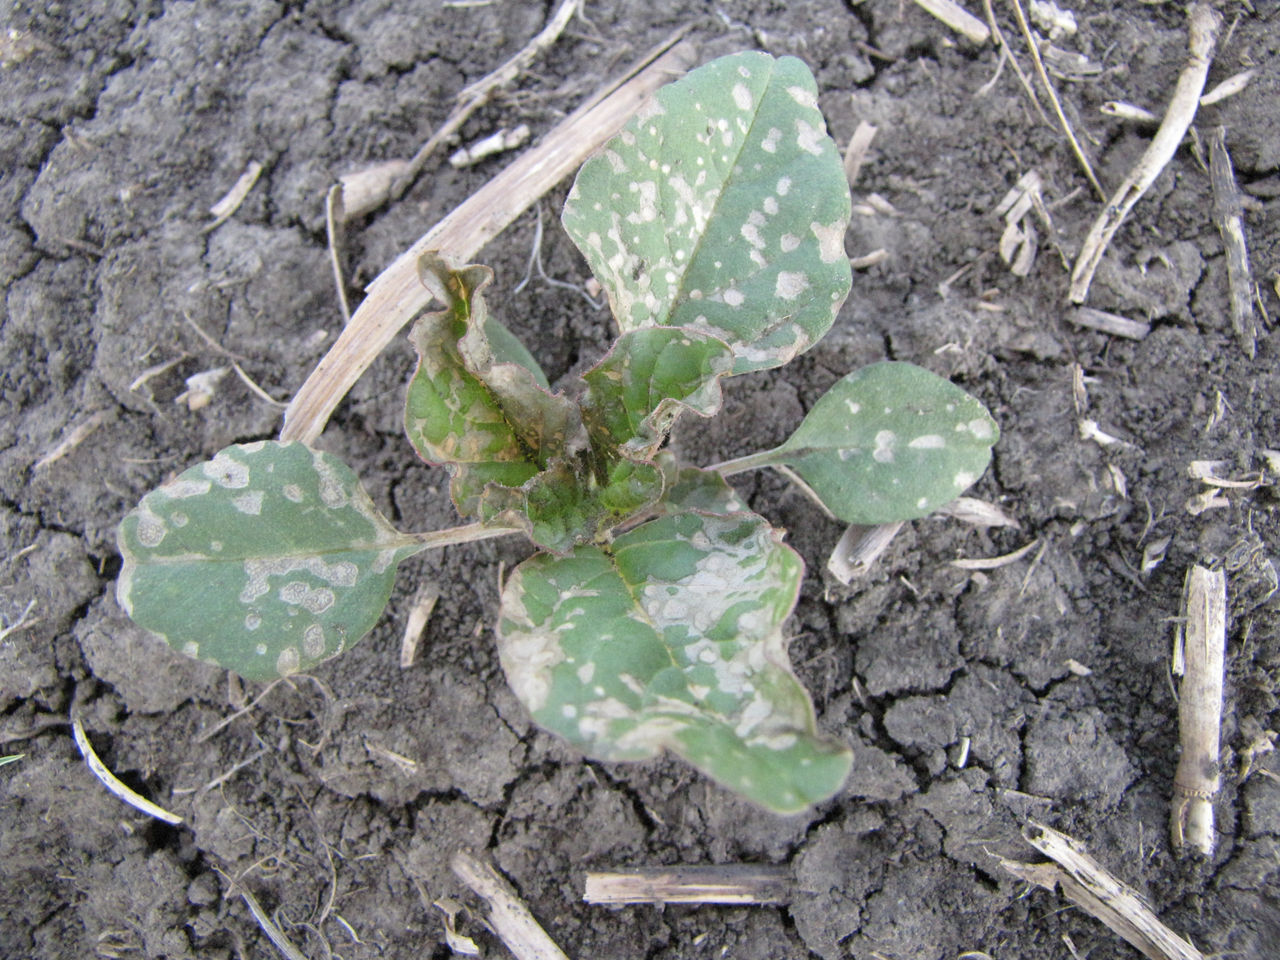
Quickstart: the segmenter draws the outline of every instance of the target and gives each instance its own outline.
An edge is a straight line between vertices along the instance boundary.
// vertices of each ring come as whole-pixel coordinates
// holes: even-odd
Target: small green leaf
[[[722,516],[688,512],[660,517],[618,537],[608,548],[586,544],[561,559],[542,553],[521,564],[506,582],[499,625],[499,654],[512,687],[539,724],[601,760],[640,760],[669,748],[724,785],[775,812],[796,812],[835,793],[852,763],[848,749],[816,734],[812,704],[790,669],[781,627],[795,604],[804,565],[762,518],[745,512]]]
[[[807,348],[828,330],[852,283],[843,239],[851,213],[849,190],[838,153],[818,109],[816,82],[802,61],[755,52],[719,58],[660,90],[631,123],[581,168],[564,209],[563,224],[605,289],[622,332],[653,326],[687,327],[724,340],[734,350],[736,373],[779,366]]]
[[[623,455],[646,460],[652,458],[681,409],[690,409],[702,416],[711,416],[721,405],[720,378],[733,370],[733,354],[727,344],[713,337],[680,328],[654,327],[623,333],[607,356],[583,376],[588,388],[582,402],[587,428],[605,444],[621,448]]]
[[[511,335],[501,339],[504,352],[516,362],[502,362],[486,338],[486,330],[498,328],[489,324],[482,289],[492,281],[492,270],[474,265],[458,269],[434,253],[427,253],[420,259],[420,275],[436,299],[445,304],[444,310],[422,316],[410,334],[420,359],[406,396],[405,430],[419,455],[430,462],[446,464],[453,478],[451,493],[459,512],[465,516],[479,516],[481,496],[489,483],[515,488],[530,479],[554,459],[569,456],[586,447],[588,440],[577,406],[561,396],[546,391],[540,370],[521,361],[528,354]]]
[[[123,562],[117,586],[118,601],[134,621],[185,654],[223,666],[250,680],[265,680],[307,669],[353,645],[374,626],[387,603],[398,562],[423,548],[416,540],[398,532],[378,513],[352,471],[337,458],[296,443],[261,442],[232,446],[145,496],[119,527],[118,540]]]
[[[792,468],[839,519],[856,524],[881,524],[924,516],[963,493],[986,470],[999,429],[983,405],[951,382],[909,363],[885,362],[868,366],[841,379],[815,404],[797,430],[781,447],[759,457],[761,463],[784,463]]]

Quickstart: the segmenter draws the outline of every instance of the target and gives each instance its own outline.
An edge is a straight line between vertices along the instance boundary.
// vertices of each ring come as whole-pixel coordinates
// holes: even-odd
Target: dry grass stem
[[[902,526],[902,522],[869,526],[853,524],[847,528],[828,559],[827,568],[835,578],[847,586],[855,579],[865,576],[887,548]]]
[[[983,22],[969,13],[953,0],[915,0],[917,5],[952,29],[975,43],[984,44],[989,38],[991,33]]]
[[[110,411],[105,409],[96,411],[69,432],[55,447],[33,464],[32,471],[42,470],[70,453],[108,420]]]
[[[782,904],[790,902],[792,884],[791,869],[784,865],[763,865],[730,864],[726,865],[655,867],[609,872],[588,872],[586,876],[584,901],[593,904],[674,903],[697,904]]]
[[[1087,177],[1100,199],[1105,199],[1106,195],[1093,172],[1091,165],[1072,129],[1046,70],[1038,48],[1019,0],[1012,0],[1012,6],[1036,68],[1037,74],[1051,102],[1060,125]]]
[[[439,586],[434,583],[428,583],[418,590],[405,625],[400,652],[400,668],[406,669],[412,666],[416,657],[416,653],[427,623],[439,598],[440,592]]]
[[[1243,91],[1252,79],[1256,71],[1252,70],[1247,70],[1230,77],[1218,84],[1200,98],[1200,106],[1208,106],[1220,102]]]
[[[1151,327],[1148,323],[1132,320],[1116,314],[1083,306],[1078,306],[1068,312],[1067,317],[1074,324],[1106,333],[1110,335],[1135,340],[1142,340],[1150,333]]]
[[[1251,360],[1256,356],[1257,326],[1254,308],[1254,285],[1245,238],[1241,200],[1225,139],[1225,129],[1219,125],[1209,138],[1209,166],[1214,205],[1214,219],[1223,239],[1226,256],[1232,328],[1243,351]]]
[[[259,178],[263,170],[262,164],[256,161],[252,161],[225,196],[209,208],[209,213],[215,217],[214,221],[202,229],[203,233],[211,232],[231,217],[243,202]]]
[[[74,740],[89,769],[108,791],[130,806],[151,817],[173,825],[182,824],[183,818],[164,809],[134,791],[118,779],[102,762],[96,754],[79,720],[75,719],[71,723]]]
[[[844,155],[843,162],[846,177],[850,187],[854,187],[864,164],[872,141],[877,133],[878,128],[864,121],[860,121],[851,138]]]
[[[496,91],[512,82],[545,50],[555,43],[581,5],[582,0],[563,0],[542,30],[523,48],[501,66],[476,82],[463,89],[458,95],[456,108],[445,121],[429,138],[390,185],[389,200],[399,199],[413,183],[435,151],[452,137],[475,111],[489,101]]]
[[[986,18],[992,35],[1013,68],[1023,89],[1035,110],[1043,122],[1047,125],[1052,125],[1050,120],[1039,101],[1033,86],[1023,70],[1004,37],[995,18],[990,0],[983,0]],[[989,85],[994,86],[995,76],[989,83],[979,90],[979,94],[985,93]]]
[[[995,569],[1015,563],[1034,549],[1042,542],[1036,540],[1008,554],[990,558],[959,559],[950,561],[950,565],[964,570],[975,571],[981,571]]]
[[[539,925],[510,884],[490,863],[483,862],[465,851],[458,850],[451,859],[450,866],[457,877],[489,906],[489,922],[498,936],[518,960],[567,960],[566,956]]]
[[[861,256],[849,258],[851,268],[857,270],[864,270],[883,262],[889,258],[889,254],[887,250],[883,248],[877,248],[877,249]]]
[[[345,232],[344,187],[340,182],[331,186],[326,197],[326,231],[329,257],[340,307],[345,324],[350,322],[351,313],[346,292],[346,286],[342,263],[345,244]]]
[[[1171,841],[1176,852],[1193,851],[1211,858],[1215,845],[1213,799],[1220,786],[1219,750],[1227,622],[1227,585],[1225,571],[1194,565],[1187,571],[1183,599],[1183,622],[1179,624],[1175,637],[1174,673],[1182,677],[1179,689],[1179,719],[1181,754],[1174,781],[1170,820]]]
[[[1189,61],[1181,73],[1163,120],[1151,143],[1093,225],[1085,241],[1073,271],[1069,295],[1070,302],[1081,303],[1086,299],[1095,272],[1110,241],[1132,208],[1148,189],[1175,154],[1194,117],[1209,69],[1222,19],[1208,4],[1196,3],[1189,10]]]
[[[242,887],[239,893],[255,920],[271,942],[287,960],[307,960],[306,956],[292,943],[278,925],[267,915],[253,895]]]
[[[297,393],[286,412],[281,440],[315,441],[338,402],[402,327],[430,302],[430,295],[418,277],[417,262],[423,251],[441,250],[462,261],[470,258],[548,190],[575,169],[597,147],[615,133],[655,89],[688,70],[694,59],[694,50],[688,43],[670,42],[652,51],[621,80],[613,83],[550,132],[540,145],[530,149],[431,229],[374,280],[346,328]]]
[[[511,129],[503,128],[466,147],[460,148],[449,157],[449,164],[457,169],[473,165],[491,156],[520,147],[530,138],[531,130],[526,123]]]
[[[392,159],[340,176],[339,183],[343,190],[343,218],[347,221],[355,220],[370,212],[387,200],[393,183],[409,169],[409,162],[402,159]]]
[[[1001,859],[1002,867],[1012,875],[1052,892],[1057,890],[1067,899],[1095,917],[1151,960],[1206,960],[1201,952],[1162,923],[1134,890],[1116,878],[1087,854],[1079,843],[1066,835],[1033,821],[1023,832],[1027,841],[1051,859],[1053,863],[1031,864]]]

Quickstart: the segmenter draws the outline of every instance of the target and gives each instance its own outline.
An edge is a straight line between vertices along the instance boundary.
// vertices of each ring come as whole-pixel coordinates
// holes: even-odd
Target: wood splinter
[[[1174,673],[1182,677],[1179,692],[1179,715],[1181,755],[1175,776],[1170,819],[1171,842],[1177,852],[1192,851],[1211,858],[1215,844],[1213,799],[1220,786],[1219,751],[1227,619],[1226,572],[1193,565],[1188,571],[1184,588],[1184,622],[1178,626],[1174,649]]]
[[[511,885],[492,865],[460,849],[451,857],[450,866],[457,877],[489,906],[489,922],[493,930],[518,960],[567,960],[566,956],[538,923]]]

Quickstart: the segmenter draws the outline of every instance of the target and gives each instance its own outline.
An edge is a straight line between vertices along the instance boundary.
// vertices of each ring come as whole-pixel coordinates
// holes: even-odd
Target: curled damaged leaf
[[[909,363],[885,362],[867,366],[838,381],[812,408],[800,426],[782,446],[753,458],[755,465],[784,464],[792,468],[836,517],[847,522],[869,525],[887,523],[924,516],[963,493],[986,469],[1000,431],[984,405],[947,380]]]
[[[714,514],[687,512],[662,516],[616,538],[609,547],[581,546],[562,559],[541,553],[520,565],[505,584],[499,626],[499,653],[510,684],[538,723],[594,757],[607,760],[640,760],[670,749],[725,786],[776,812],[795,812],[831,796],[842,784],[852,761],[847,747],[817,735],[811,700],[790,669],[781,628],[796,600],[804,564],[763,519],[750,513]]]
[[[410,334],[420,361],[407,390],[405,424],[410,441],[423,459],[448,466],[452,477],[451,494],[461,515],[478,516],[480,498],[489,483],[518,488],[556,458],[572,455],[588,446],[577,405],[543,388],[537,372],[519,361],[522,348],[513,337],[503,340],[504,351],[514,362],[501,362],[487,339],[488,318],[482,290],[492,280],[492,270],[477,265],[456,269],[436,254],[426,253],[420,260],[420,276],[436,298],[446,305],[444,310],[421,316]]]
[[[148,494],[120,525],[118,538],[123,564],[117,586],[118,601],[134,621],[185,654],[218,664],[251,680],[265,680],[307,669],[353,645],[375,625],[389,598],[398,562],[423,549],[418,541],[393,529],[377,511],[352,471],[337,458],[296,443],[261,442],[230,447]]]
[[[580,169],[563,211],[563,224],[608,295],[621,332],[653,326],[687,327],[724,340],[735,352],[735,373],[781,366],[827,332],[852,283],[843,239],[851,213],[850,194],[838,152],[818,111],[815,79],[802,61],[751,52],[719,58],[660,90],[617,136]]]
[[[598,442],[619,446],[624,455],[648,460],[655,454],[681,409],[690,409],[704,417],[713,415],[721,405],[720,378],[733,370],[733,355],[727,344],[713,337],[680,328],[654,327],[624,333],[607,356],[583,376],[588,388],[583,400],[584,420]]]

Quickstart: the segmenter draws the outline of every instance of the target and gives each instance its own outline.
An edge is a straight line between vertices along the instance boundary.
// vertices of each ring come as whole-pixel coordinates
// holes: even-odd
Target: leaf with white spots
[[[482,290],[492,281],[492,271],[479,265],[455,268],[437,254],[427,253],[419,262],[421,279],[446,309],[422,316],[410,335],[420,359],[406,395],[405,427],[410,440],[423,459],[448,466],[452,477],[451,495],[463,516],[479,516],[481,496],[490,484],[518,488],[556,458],[573,454],[586,446],[587,439],[576,404],[544,388],[545,378],[514,337],[501,337],[502,355],[491,346],[486,333],[491,327]]]
[[[583,545],[564,558],[541,554],[522,563],[505,583],[499,625],[499,654],[511,686],[537,722],[593,757],[606,760],[641,760],[670,749],[721,784],[772,810],[792,813],[829,797],[842,785],[852,762],[847,747],[817,735],[811,700],[790,669],[781,627],[795,605],[804,564],[762,518],[746,512],[723,515],[685,512],[654,519],[602,546]]]
[[[387,604],[398,562],[422,549],[420,542],[395,530],[377,511],[352,471],[337,458],[296,443],[262,442],[232,446],[146,495],[119,526],[118,541],[123,563],[117,586],[118,601],[134,621],[185,654],[223,666],[250,680],[266,680],[308,669],[353,645],[373,627]]]
[[[792,436],[775,450],[748,458],[754,465],[785,464],[796,472],[834,515],[847,522],[871,525],[923,517],[962,494],[986,469],[1000,431],[984,406],[953,383],[909,363],[887,362],[871,365],[842,378],[816,403]]]
[[[582,402],[584,418],[591,434],[605,444],[620,448],[625,456],[649,460],[666,437],[679,411],[689,408],[704,417],[714,414],[721,405],[720,378],[732,371],[734,361],[731,349],[722,340],[689,330],[666,327],[652,327],[623,333],[608,355],[583,376],[588,388]]]
[[[622,332],[653,326],[683,327],[723,339],[734,350],[736,373],[779,366],[809,347],[828,330],[852,283],[843,239],[851,213],[850,194],[840,158],[819,111],[815,79],[802,61],[754,52],[719,58],[662,89],[617,136],[581,168],[565,206],[562,222],[607,293]]]

